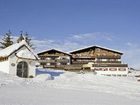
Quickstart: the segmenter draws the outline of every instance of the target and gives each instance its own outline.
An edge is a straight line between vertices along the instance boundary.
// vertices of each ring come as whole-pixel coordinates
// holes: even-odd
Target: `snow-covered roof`
[[[71,54],[58,50],[54,49],[48,49],[50,50],[46,50],[39,53],[37,54],[40,55],[48,52],[52,52],[52,51],[61,53],[71,56]]]
[[[36,54],[35,54],[28,44],[27,44],[25,40],[20,41],[22,42],[16,43],[4,49],[0,50],[0,57],[8,57],[9,56],[18,50],[22,47],[24,46],[28,48],[28,50],[32,53],[35,58],[37,58]],[[23,53],[23,50],[21,55],[21,53],[17,55],[20,55],[20,58]],[[28,56],[27,54],[26,56]]]
[[[82,51],[93,48],[99,48],[107,50],[121,54],[124,54],[122,52],[112,49],[106,47],[102,47],[98,45],[94,45],[96,46],[90,46],[76,50],[70,52],[70,54]]]

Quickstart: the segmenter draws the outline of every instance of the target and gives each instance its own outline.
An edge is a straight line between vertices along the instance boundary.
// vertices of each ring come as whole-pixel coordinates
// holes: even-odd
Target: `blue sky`
[[[140,68],[140,46],[139,42],[140,34],[140,0],[0,0],[0,34],[1,36],[10,29],[14,35],[19,35],[19,32],[22,30],[29,33],[31,37],[33,37],[33,41],[37,48],[36,51],[46,50],[52,48],[56,48],[60,50],[67,51],[71,51],[75,49],[81,48],[86,46],[97,45],[103,46],[114,49],[124,52],[123,62],[128,63],[130,67]]]

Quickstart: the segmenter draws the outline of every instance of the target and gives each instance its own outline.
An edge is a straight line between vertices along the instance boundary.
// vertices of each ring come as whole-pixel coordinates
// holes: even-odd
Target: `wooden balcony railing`
[[[88,55],[87,56],[85,55],[83,56],[73,56],[73,58],[82,58],[80,59],[85,58],[94,58],[105,59],[109,59],[107,58],[112,59],[120,59],[122,57],[118,55],[114,56],[116,55],[96,55],[92,56]]]
[[[67,59],[57,59],[56,62],[65,63],[67,63],[71,60]]]
[[[72,64],[86,64],[92,61],[72,61]]]
[[[39,62],[44,63],[68,63],[69,61],[69,59],[59,59],[53,60],[49,59],[51,60],[39,60]]]
[[[109,55],[105,56],[101,55],[98,55],[97,58],[102,59],[120,59],[121,57],[122,56],[117,56]]]
[[[126,64],[94,64],[91,66],[96,67],[128,67],[128,65]]]
[[[121,61],[97,61],[94,63],[121,63]]]
[[[54,60],[39,60],[39,62],[44,63],[54,63],[56,61]]]
[[[53,68],[57,66],[54,65],[44,65],[44,68]]]
[[[115,64],[113,63],[120,64],[121,64],[121,61],[92,61],[88,60],[90,61],[72,61],[73,64],[81,64],[79,63],[84,64],[86,64],[90,62],[102,64],[106,63],[104,64],[106,64],[110,63],[108,64]]]

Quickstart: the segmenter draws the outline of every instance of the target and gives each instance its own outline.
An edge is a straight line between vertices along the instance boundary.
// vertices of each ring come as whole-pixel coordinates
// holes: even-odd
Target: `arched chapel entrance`
[[[29,77],[28,76],[28,66],[27,62],[23,61],[22,61],[18,63],[17,66],[17,76],[25,78]]]

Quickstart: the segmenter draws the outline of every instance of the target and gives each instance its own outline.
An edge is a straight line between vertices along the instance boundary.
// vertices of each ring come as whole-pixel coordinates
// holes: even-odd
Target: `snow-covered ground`
[[[35,78],[31,79],[27,79],[16,77],[0,72],[0,105],[140,105],[140,82],[138,82],[136,78],[132,75],[128,77],[115,77],[97,76],[91,73],[81,74],[70,72],[57,71],[56,73],[60,75],[52,75],[47,74],[39,75]]]

